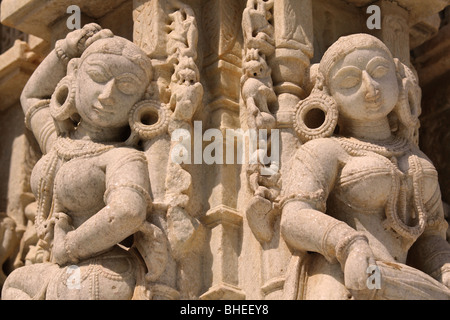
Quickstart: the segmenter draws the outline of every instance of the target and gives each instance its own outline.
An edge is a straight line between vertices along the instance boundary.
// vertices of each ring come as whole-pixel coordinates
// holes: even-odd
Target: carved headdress
[[[354,35],[345,36],[338,39],[324,54],[320,62],[319,68],[319,72],[323,76],[325,81],[327,81],[330,72],[334,65],[346,56],[352,52],[356,50],[367,49],[378,49],[386,53],[392,59],[394,59],[389,49],[382,41],[375,37],[367,34],[352,34]]]
[[[81,65],[86,58],[90,55],[95,53],[110,54],[122,56],[139,66],[144,70],[149,80],[151,81],[153,76],[151,60],[141,49],[130,41],[124,38],[117,36],[112,37],[114,38],[101,39],[96,41],[87,48],[82,55],[78,64]]]

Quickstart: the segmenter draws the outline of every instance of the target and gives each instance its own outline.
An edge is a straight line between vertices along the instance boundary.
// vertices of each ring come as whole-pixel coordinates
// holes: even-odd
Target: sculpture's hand
[[[89,45],[98,40],[104,38],[108,38],[113,37],[113,33],[108,29],[102,29],[98,24],[92,23],[86,25],[82,28],[71,32],[68,34],[63,42],[62,47],[66,54],[71,58],[80,57]]]
[[[54,237],[52,253],[52,262],[62,266],[67,264],[72,261],[66,249],[65,246],[66,237],[68,232],[73,230],[70,217],[64,213],[56,213],[55,218]]]
[[[344,275],[345,285],[348,289],[355,290],[363,290],[367,289],[367,283],[368,275],[367,271],[370,265],[375,265],[375,259],[371,249],[367,242],[362,240],[358,240],[351,245],[349,249],[349,253],[346,260],[344,270]]]
[[[442,282],[446,287],[450,289],[450,264],[446,264],[449,266],[444,266],[445,270],[442,274]]]

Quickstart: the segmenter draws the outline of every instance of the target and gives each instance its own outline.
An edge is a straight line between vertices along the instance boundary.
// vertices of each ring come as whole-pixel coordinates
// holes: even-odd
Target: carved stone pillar
[[[208,228],[209,255],[213,255],[213,259],[205,259],[210,266],[205,270],[210,270],[205,278],[206,284],[209,289],[200,298],[206,300],[241,300],[246,298],[245,294],[239,287],[239,278],[238,267],[241,242],[242,224],[242,217],[238,211],[225,205],[219,205],[208,211],[202,221],[204,225]]]
[[[239,128],[239,105],[242,56],[242,36],[240,30],[242,11],[245,4],[238,0],[211,0],[202,2],[203,69],[202,77],[205,88],[208,92],[202,116],[204,125],[203,130],[212,128],[221,130],[224,138],[226,130]],[[206,184],[204,199],[205,206],[210,208],[201,221],[205,224],[209,232],[208,248],[204,258],[207,264],[204,272],[210,272],[202,299],[244,299],[245,295],[239,287],[239,273],[238,262],[239,252],[235,250],[241,245],[242,221],[242,216],[237,209],[238,190],[240,166],[223,164],[204,165],[203,180]],[[225,153],[227,145],[224,140],[223,149]]]
[[[307,77],[309,72],[310,60],[313,56],[313,33],[312,0],[275,0],[274,5],[274,28],[275,52],[269,61],[272,71],[272,77],[275,91],[277,95],[279,108],[276,113],[277,121],[277,127],[280,131],[280,146],[281,174],[289,172],[289,162],[293,152],[298,147],[298,140],[292,129],[292,115],[297,104],[307,96],[305,88],[308,81]],[[274,223],[274,235],[271,241],[262,245],[261,274],[262,281],[261,294],[264,299],[280,299],[284,285],[285,273],[291,254],[287,246],[280,237],[279,228],[279,216]]]
[[[450,168],[449,164],[450,140],[450,134],[448,124],[450,120],[450,87],[449,83],[450,75],[450,58],[448,54],[450,47],[450,24],[448,20],[450,16],[450,6],[444,12],[442,25],[437,35],[414,50],[415,59],[413,61],[418,73],[423,92],[423,96],[420,135],[420,147],[430,158],[438,171],[443,202],[450,203]]]
[[[277,113],[278,126],[287,127],[291,126],[292,121],[291,116],[292,109],[301,99],[305,98],[305,92],[304,88],[306,77],[312,56],[313,52],[312,43],[312,5],[311,0],[282,0],[274,2],[274,10],[275,44],[276,48],[275,53],[270,62],[275,91],[279,99],[279,109]]]
[[[394,2],[387,0],[382,0],[374,3],[379,6],[381,10],[381,29],[374,32],[373,34],[383,41],[391,51],[394,57],[399,59],[402,62],[408,66],[410,65],[410,58],[409,15],[408,11]]]

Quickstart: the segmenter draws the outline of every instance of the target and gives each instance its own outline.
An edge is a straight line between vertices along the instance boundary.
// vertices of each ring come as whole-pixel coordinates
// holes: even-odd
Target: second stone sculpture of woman
[[[293,158],[292,167],[289,177],[284,177],[285,192],[281,224],[282,235],[295,254],[289,269],[284,290],[287,299],[450,299],[450,246],[445,237],[447,226],[444,217],[436,170],[417,145],[418,116],[420,112],[420,90],[410,69],[394,58],[385,45],[374,36],[359,34],[340,38],[324,55],[317,71],[315,88],[307,99],[300,103],[295,120],[295,129],[304,143]],[[318,114],[324,112],[324,124],[315,125],[314,114]]]

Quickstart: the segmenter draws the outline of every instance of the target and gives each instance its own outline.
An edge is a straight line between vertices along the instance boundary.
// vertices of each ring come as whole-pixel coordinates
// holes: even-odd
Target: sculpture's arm
[[[248,127],[251,129],[257,129],[257,126],[256,119],[260,111],[258,107],[255,102],[254,98],[249,96],[246,100],[247,116]]]
[[[52,50],[48,56],[43,61],[34,72],[25,86],[21,96],[21,103],[25,114],[29,108],[41,100],[46,99],[50,99],[59,81],[66,75],[67,69],[67,61],[62,60],[58,55],[55,50]]]
[[[409,262],[415,267],[430,275],[450,288],[450,245],[446,239],[446,232],[448,225],[444,218],[444,212],[442,203],[440,189],[436,182],[436,187],[435,194],[429,202],[425,204],[428,214],[427,226],[425,230],[412,247],[408,254]]]
[[[347,224],[325,213],[326,200],[329,192],[333,187],[339,171],[339,154],[343,153],[331,139],[319,139],[310,142],[301,147],[293,160],[290,176],[290,180],[286,183],[291,186],[287,194],[287,199],[282,205],[281,232],[284,239],[290,247],[296,250],[320,253],[331,263],[339,262],[344,273],[346,287],[353,289],[365,289],[366,271],[369,265],[375,262],[366,236],[358,232]]]
[[[67,63],[61,60],[54,49],[44,60],[35,71],[27,83],[21,95],[21,102],[24,113],[26,115],[25,119],[27,127],[32,131],[44,154],[50,150],[57,135],[54,123],[49,110],[50,99],[59,81],[66,75]]]
[[[121,149],[115,156],[112,165],[106,166],[106,190],[104,198],[105,207],[95,214],[73,231],[69,231],[65,237],[64,246],[65,259],[54,261],[60,264],[69,262],[74,263],[99,254],[111,248],[139,230],[145,221],[148,207],[151,201],[148,191],[150,187],[147,163],[144,155],[138,151],[130,149]]]
[[[321,254],[331,261],[336,261],[335,247],[341,238],[356,231],[345,223],[326,214],[326,202],[329,191],[332,189],[339,170],[339,166],[336,147],[330,139],[321,139],[307,143],[297,153],[293,161],[290,176],[291,181],[287,181],[288,189],[285,193],[287,197],[283,204],[281,223],[282,233],[284,238],[290,246],[298,250],[316,252]]]

